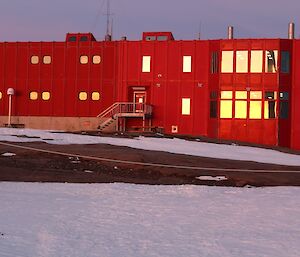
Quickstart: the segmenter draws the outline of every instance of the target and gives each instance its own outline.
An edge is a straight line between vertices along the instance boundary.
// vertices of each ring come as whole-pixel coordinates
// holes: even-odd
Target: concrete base
[[[101,119],[94,117],[51,117],[29,116],[14,116],[11,120],[11,124],[23,124],[25,128],[39,129],[48,130],[54,130],[75,131],[96,130],[101,122]],[[8,116],[0,116],[0,126],[4,126],[8,121]]]

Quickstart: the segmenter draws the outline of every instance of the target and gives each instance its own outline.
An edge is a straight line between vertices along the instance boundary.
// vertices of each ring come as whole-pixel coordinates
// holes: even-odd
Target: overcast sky
[[[113,14],[113,35],[116,40],[125,35],[130,39],[139,40],[143,31],[172,31],[176,39],[196,39],[201,26],[201,37],[205,39],[226,38],[227,25],[235,26],[235,37],[260,37],[287,38],[288,23],[293,20],[296,24],[296,36],[300,37],[300,0],[183,0],[111,0],[111,10]],[[0,0],[0,41],[64,41],[66,32],[93,32],[97,40],[103,40],[106,28],[106,17],[102,14],[106,13],[106,0]]]

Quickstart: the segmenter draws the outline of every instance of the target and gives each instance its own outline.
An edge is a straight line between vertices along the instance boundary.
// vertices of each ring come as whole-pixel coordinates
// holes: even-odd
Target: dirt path
[[[148,151],[124,147],[101,144],[93,145],[53,145],[37,142],[35,143],[22,143],[14,144],[23,146],[62,152],[70,153],[70,156],[63,156],[0,145],[0,181],[28,181],[84,183],[97,183],[118,182],[152,184],[185,184],[233,186],[243,186],[247,185],[258,186],[300,186],[300,173],[289,172],[287,171],[300,170],[300,167],[293,167],[265,164],[261,164],[252,162],[225,160],[182,155],[155,151]],[[209,168],[242,169],[267,170],[286,170],[286,172],[278,172],[274,173],[266,172],[252,173],[254,172],[201,170],[193,170],[173,168],[149,167],[139,165],[115,163],[71,157],[72,154],[118,159],[139,162],[156,163],[172,165],[204,167]],[[217,181],[197,179],[200,176],[225,176],[226,180]],[[16,154],[15,156],[6,157],[1,155],[8,152]]]

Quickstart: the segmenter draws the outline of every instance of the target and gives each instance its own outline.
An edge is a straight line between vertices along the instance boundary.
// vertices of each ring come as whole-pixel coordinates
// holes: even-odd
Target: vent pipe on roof
[[[228,26],[228,39],[233,39],[234,37],[234,27],[232,26]]]
[[[289,23],[288,32],[288,39],[294,39],[295,37],[295,24],[292,22]]]
[[[121,41],[126,41],[127,39],[127,37],[126,36],[122,36],[121,39]]]

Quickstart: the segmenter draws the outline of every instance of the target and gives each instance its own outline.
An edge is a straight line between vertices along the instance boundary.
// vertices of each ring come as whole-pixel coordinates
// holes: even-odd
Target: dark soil
[[[102,144],[88,145],[54,145],[38,142],[33,143],[15,143],[15,145],[27,146],[61,152],[69,153],[71,156],[64,156],[21,149],[0,145],[0,181],[46,182],[90,183],[105,183],[118,182],[142,184],[157,184],[174,185],[185,184],[227,186],[300,186],[300,167],[293,167],[252,162],[227,160],[182,155],[156,151],[148,151],[123,147]],[[228,171],[192,170],[169,168],[150,167],[138,165],[114,163],[102,161],[96,161],[73,157],[72,154],[135,161],[142,162],[189,166],[232,169]],[[226,176],[227,180],[220,181],[200,180],[196,178],[203,175],[214,176]],[[284,172],[254,172],[234,171],[234,169],[246,169],[276,171],[286,171]],[[16,154],[15,156],[7,157],[1,155],[7,152],[11,152]],[[298,169],[299,173],[287,172]]]

